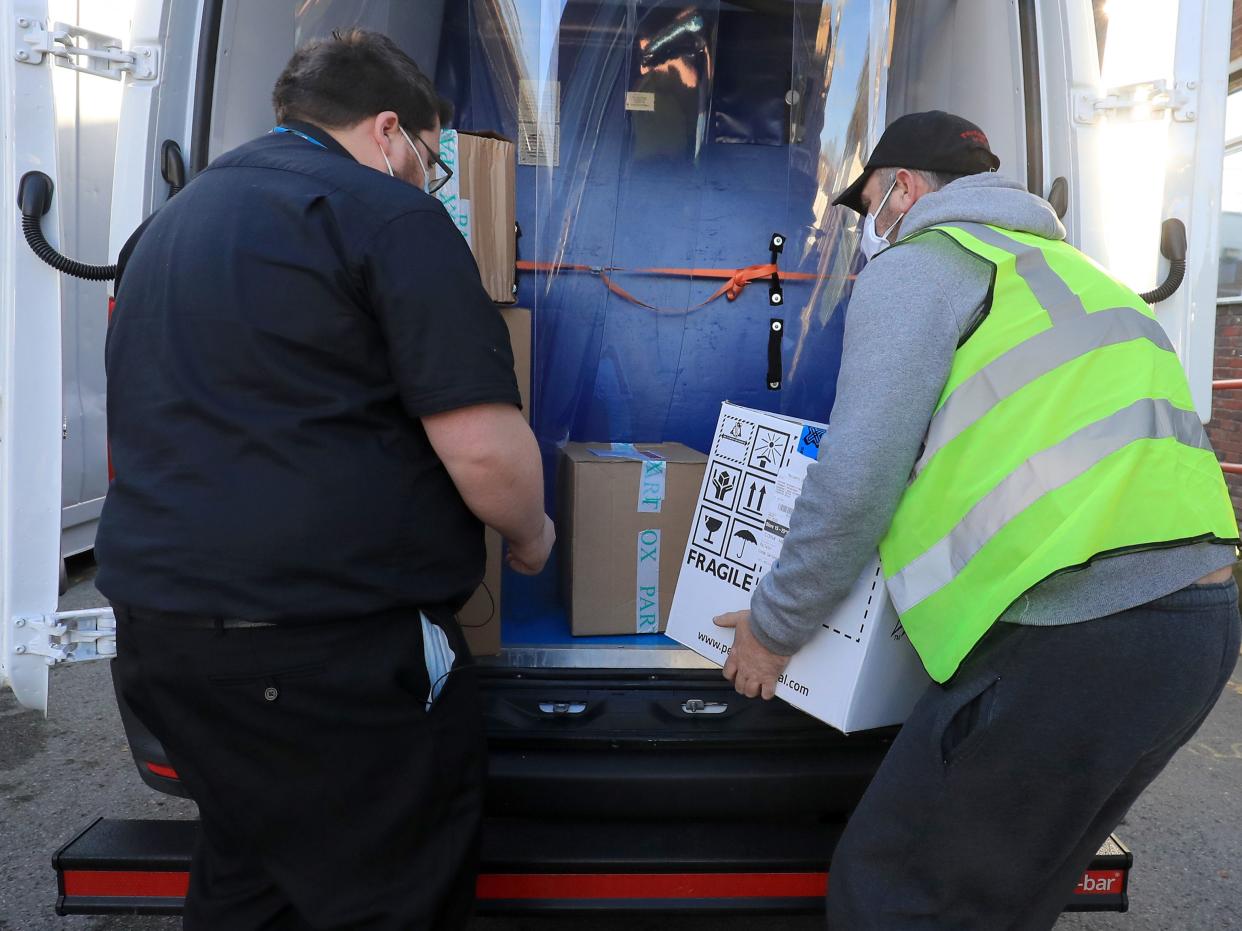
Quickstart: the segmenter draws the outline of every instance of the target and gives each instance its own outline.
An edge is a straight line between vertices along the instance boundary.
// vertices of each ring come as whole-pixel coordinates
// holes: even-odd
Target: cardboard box
[[[533,316],[530,309],[515,307],[502,307],[498,309],[508,328],[514,359],[514,369],[517,380],[523,413],[529,424],[531,417],[531,390],[533,343]]]
[[[779,555],[808,466],[818,458],[826,427],[725,403],[712,442],[711,456],[695,506],[692,530],[685,548],[667,635],[722,666],[732,643],[733,632],[713,625],[715,615],[748,608],[754,588]],[[775,692],[778,697],[845,732],[902,723],[930,681],[906,636],[889,599],[877,556],[866,568],[843,603],[823,620],[822,629],[791,661]]]
[[[493,133],[441,130],[440,158],[453,172],[452,179],[435,194],[467,240],[478,265],[484,287],[495,303],[510,304],[515,301],[516,223],[515,194],[515,148],[512,142]]]
[[[457,613],[457,619],[473,656],[496,655],[501,649],[501,601],[502,593],[501,580],[503,541],[499,533],[489,527],[485,529],[486,564],[483,582],[463,608]]]
[[[686,545],[696,494],[702,482],[706,456],[680,444],[569,444],[563,448],[559,478],[558,536],[566,601],[574,635],[657,633],[666,627],[681,555]]]
[[[503,540],[498,532],[488,528],[485,533],[487,559],[483,583],[457,615],[458,620],[473,655],[477,656],[498,654],[501,647],[502,566]],[[509,329],[515,365],[515,372],[524,413],[528,422],[530,418],[530,401],[532,313],[526,308],[507,307],[498,308]]]

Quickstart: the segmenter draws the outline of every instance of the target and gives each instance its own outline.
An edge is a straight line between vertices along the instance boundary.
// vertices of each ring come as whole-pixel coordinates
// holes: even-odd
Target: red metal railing
[[[1218,380],[1214,380],[1212,384],[1213,391],[1224,390],[1235,390],[1242,389],[1242,379],[1222,379]],[[1229,474],[1242,475],[1242,464],[1237,463],[1221,462],[1221,467],[1222,471]]]

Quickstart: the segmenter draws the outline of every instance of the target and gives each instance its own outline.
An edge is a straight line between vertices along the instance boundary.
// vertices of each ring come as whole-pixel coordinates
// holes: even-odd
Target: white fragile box
[[[724,403],[717,426],[667,626],[667,635],[722,666],[732,643],[733,631],[713,625],[714,616],[748,608],[754,587],[778,558],[808,466],[818,458],[826,426]],[[793,657],[776,689],[777,697],[845,732],[902,723],[930,681],[908,639],[890,602],[877,556],[866,568],[845,600],[822,623],[822,629]],[[825,455],[832,455],[825,441]]]

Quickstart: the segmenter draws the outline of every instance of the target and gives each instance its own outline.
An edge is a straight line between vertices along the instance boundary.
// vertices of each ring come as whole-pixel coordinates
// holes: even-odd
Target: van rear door
[[[32,622],[57,609],[60,544],[61,476],[61,292],[59,274],[37,257],[23,237],[18,204],[22,177],[39,171],[54,181],[57,172],[56,117],[49,55],[42,51],[48,40],[48,4],[39,0],[14,0],[0,24],[4,53],[0,55],[0,98],[6,105],[0,112],[0,164],[4,165],[2,200],[10,220],[0,226],[0,314],[0,396],[0,473],[5,487],[0,499],[0,685],[9,684],[23,706],[47,709],[48,658],[38,652],[47,637],[32,636]],[[55,196],[34,206],[43,233],[53,245],[59,244],[61,204]]]
[[[7,492],[0,496],[0,685],[10,684],[22,705],[47,710],[49,669],[63,663],[115,654],[114,622],[108,609],[64,613],[57,610],[61,525],[63,442],[70,425],[64,418],[62,371],[62,279],[53,265],[65,230],[61,217],[80,214],[72,180],[60,187],[57,129],[77,128],[91,120],[91,109],[75,105],[58,114],[55,82],[74,71],[83,91],[99,82],[120,82],[122,98],[108,253],[113,259],[134,228],[168,194],[158,155],[162,138],[188,139],[189,112],[204,0],[135,0],[130,36],[109,35],[53,18],[65,5],[36,0],[14,0],[0,26],[6,52],[0,56],[0,99],[9,103],[0,120],[5,202],[21,213],[21,220],[4,225],[0,238],[0,279],[8,285],[0,295],[0,390],[5,400],[0,416],[0,470]],[[109,141],[100,152],[77,151],[75,159],[112,157]],[[96,281],[108,278],[109,268],[85,269]]]
[[[110,247],[114,256],[137,227],[188,179],[194,142],[205,145],[205,136],[195,137],[194,102],[198,81],[212,82],[215,73],[214,36],[222,3],[218,0],[135,0],[130,39],[132,45],[157,48],[161,61],[158,81],[126,80],[123,92],[116,153],[110,238]],[[200,56],[200,45],[207,51]]]
[[[1162,253],[1162,235],[1175,232],[1166,221],[1180,221],[1186,231],[1186,278],[1169,298],[1148,294],[1188,373],[1197,409],[1205,421],[1210,417],[1217,277],[1219,212],[1231,15],[1230,0],[1041,0],[1036,4],[1043,111],[1042,153],[1049,185],[1064,177],[1065,221],[1072,241],[1137,290],[1150,291],[1169,278],[1170,259]]]

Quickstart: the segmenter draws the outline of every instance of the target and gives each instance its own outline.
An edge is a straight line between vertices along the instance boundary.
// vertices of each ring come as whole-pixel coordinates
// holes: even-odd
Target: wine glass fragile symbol
[[[706,542],[710,544],[713,543],[712,536],[715,532],[721,528],[722,524],[722,520],[718,518],[710,516],[705,516],[704,522],[708,532],[706,538]]]

